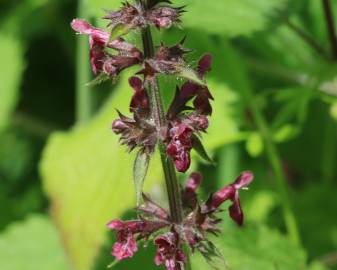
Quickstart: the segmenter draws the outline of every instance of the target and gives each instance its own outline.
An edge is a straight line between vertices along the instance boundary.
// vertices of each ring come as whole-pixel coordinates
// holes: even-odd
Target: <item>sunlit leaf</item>
[[[137,154],[136,158],[134,162],[133,171],[133,177],[135,188],[137,205],[139,205],[141,201],[144,182],[144,181],[146,177],[149,165],[150,160],[150,156],[142,151],[141,149]]]
[[[277,231],[271,230],[265,227],[258,227],[247,225],[242,228],[232,225],[227,224],[224,228],[224,236],[211,238],[211,239],[223,255],[229,269],[238,270],[256,269],[263,270],[272,270],[276,269],[283,270],[292,270],[305,269],[306,263],[306,256],[304,251],[300,248],[290,243],[286,238],[281,235]],[[192,260],[193,264],[193,269],[200,270],[208,269],[206,264],[197,256]]]
[[[211,164],[214,164],[214,162],[210,156],[208,154],[201,141],[198,137],[194,135],[193,138],[192,146],[193,148],[198,154],[202,159]]]
[[[187,27],[199,28],[208,33],[226,35],[231,37],[239,35],[250,35],[256,31],[260,31],[267,27],[270,20],[278,11],[286,6],[287,2],[286,0],[262,0],[258,1],[250,0],[233,0],[213,1],[211,2],[203,0],[181,0],[173,2],[178,6],[183,5],[187,5],[186,9],[187,11],[183,17],[183,25]]]
[[[51,202],[51,210],[66,247],[67,253],[72,264],[76,269],[89,270],[106,236],[107,230],[105,224],[114,218],[118,218],[126,211],[136,206],[135,193],[132,187],[132,170],[135,154],[129,155],[126,148],[120,145],[118,136],[114,135],[110,128],[112,120],[118,117],[115,108],[127,108],[132,93],[126,78],[120,80],[120,83],[112,96],[103,109],[88,126],[77,128],[67,133],[56,133],[52,135],[44,152],[41,164],[41,171],[44,181],[44,188]],[[161,181],[161,168],[153,158],[149,169],[146,184],[153,188],[155,182]]]

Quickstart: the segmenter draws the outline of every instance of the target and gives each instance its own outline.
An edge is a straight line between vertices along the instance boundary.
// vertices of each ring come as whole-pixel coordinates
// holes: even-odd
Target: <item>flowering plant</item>
[[[201,136],[209,126],[208,118],[212,113],[211,101],[213,97],[205,82],[205,76],[211,69],[212,57],[208,53],[200,59],[196,71],[190,68],[184,56],[192,50],[184,48],[185,38],[172,47],[161,44],[156,51],[151,37],[151,27],[166,29],[180,23],[184,7],[173,7],[169,0],[143,0],[132,3],[124,2],[119,10],[108,12],[104,19],[109,20],[109,32],[94,27],[84,20],[80,19],[73,20],[72,27],[77,33],[89,35],[90,49],[90,60],[93,73],[97,76],[96,82],[111,79],[115,81],[123,70],[136,65],[140,66],[140,70],[128,80],[133,92],[129,108],[132,117],[129,117],[119,112],[119,118],[112,122],[112,131],[119,136],[121,144],[126,145],[129,151],[138,149],[135,165],[136,181],[142,182],[145,177],[148,163],[157,146],[160,151],[170,206],[169,211],[159,206],[140,190],[136,191],[142,195],[142,202],[137,207],[138,219],[129,221],[113,220],[107,226],[116,233],[117,240],[113,247],[112,254],[119,261],[133,256],[138,248],[137,241],[147,242],[150,238],[154,238],[154,244],[158,249],[154,260],[156,265],[165,265],[167,270],[177,270],[191,268],[189,261],[189,250],[193,252],[198,251],[206,258],[213,256],[212,245],[207,238],[207,233],[219,234],[221,232],[218,227],[220,207],[225,201],[230,200],[229,215],[239,225],[243,225],[243,215],[239,195],[239,190],[248,186],[254,178],[251,172],[244,172],[231,184],[212,194],[206,202],[202,202],[198,199],[197,190],[202,181],[202,175],[198,173],[191,173],[182,191],[179,186],[175,171],[185,172],[189,169],[191,161],[190,153],[193,148],[202,156],[208,158],[201,142]],[[176,76],[186,80],[181,87],[177,86],[174,97],[167,112],[164,111],[161,94],[157,79],[159,74]],[[143,44],[142,50],[127,41],[122,37],[132,31],[141,32]],[[139,163],[145,168],[144,173],[137,173]]]

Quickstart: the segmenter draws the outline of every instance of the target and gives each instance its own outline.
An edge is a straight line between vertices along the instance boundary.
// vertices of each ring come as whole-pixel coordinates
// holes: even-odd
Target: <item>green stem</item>
[[[80,124],[88,122],[92,114],[92,93],[91,88],[85,85],[91,80],[90,71],[90,62],[87,56],[89,49],[89,43],[86,36],[78,36],[77,45],[76,68],[76,117],[77,123],[81,123]],[[86,0],[79,0],[78,9],[78,18],[88,18],[86,3]]]
[[[336,139],[336,123],[328,116],[327,116],[325,125],[323,145],[322,150],[323,150],[322,155],[321,165],[322,171],[322,175],[323,181],[327,186],[331,186],[333,182],[334,177],[335,173],[336,149],[337,142]]]
[[[291,206],[289,193],[284,173],[280,156],[276,146],[273,141],[271,133],[266,120],[263,115],[263,114],[258,105],[255,101],[254,96],[250,89],[246,89],[244,92],[245,97],[247,100],[249,105],[255,121],[260,133],[263,137],[265,144],[267,155],[272,168],[282,205],[283,214],[286,228],[290,238],[294,243],[299,243],[300,239],[297,224],[294,213]]]
[[[323,7],[325,16],[328,33],[331,46],[331,52],[333,60],[337,60],[337,39],[335,25],[334,19],[334,15],[332,11],[330,0],[322,0]]]

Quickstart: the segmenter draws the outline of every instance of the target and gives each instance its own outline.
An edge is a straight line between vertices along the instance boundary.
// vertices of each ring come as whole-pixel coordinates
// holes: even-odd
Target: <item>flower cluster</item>
[[[174,161],[176,168],[179,172],[185,172],[190,166],[190,152],[193,147],[193,142],[202,132],[206,132],[208,125],[207,116],[211,114],[212,110],[209,100],[213,98],[204,82],[204,77],[211,67],[211,55],[206,55],[199,61],[197,73],[191,70],[185,60],[184,55],[192,51],[183,47],[185,38],[175,45],[170,47],[161,44],[153,58],[145,58],[140,50],[120,37],[111,41],[111,33],[94,27],[82,19],[74,19],[71,25],[77,33],[89,35],[90,49],[90,60],[93,73],[101,79],[112,78],[114,81],[122,70],[135,65],[139,65],[143,68],[136,74],[145,76],[143,80],[138,77],[131,77],[129,82],[134,91],[130,105],[130,111],[134,117],[128,117],[119,112],[119,118],[113,122],[112,129],[114,133],[120,135],[120,143],[126,145],[131,152],[135,147],[148,154],[152,154],[159,139],[167,145],[167,153]],[[149,0],[149,7],[145,11],[140,1],[133,4],[125,2],[120,10],[110,12],[104,18],[110,20],[109,26],[115,28],[119,25],[125,25],[130,29],[143,28],[150,24],[160,28],[168,27],[179,22],[182,8],[171,8],[168,1]],[[165,123],[160,126],[156,125],[152,116],[150,106],[151,101],[145,88],[152,81],[156,80],[156,74],[176,75],[184,77],[188,73],[192,78],[176,89],[176,94],[168,112]],[[193,99],[193,107],[186,104]],[[112,54],[110,49],[117,53]]]
[[[150,1],[150,5],[145,10],[142,3],[138,2],[131,4],[127,1],[125,1],[121,9],[116,11],[109,11],[107,15],[103,18],[109,20],[109,24],[112,28],[123,27],[127,31],[144,28],[150,25],[152,25],[159,29],[164,28],[169,28],[173,25],[176,25],[180,23],[180,16],[183,11],[183,7],[174,8],[167,5],[158,7],[157,4],[160,2],[166,2],[171,3],[168,1]]]
[[[143,194],[144,204],[137,208],[140,220],[128,221],[113,220],[107,226],[115,232],[117,241],[113,247],[112,254],[118,260],[122,260],[133,256],[138,249],[136,242],[142,240],[147,243],[150,236],[154,237],[154,244],[157,248],[157,253],[154,261],[158,265],[164,264],[167,270],[181,270],[186,258],[185,254],[181,249],[182,244],[188,245],[192,251],[197,250],[203,253],[208,251],[204,250],[204,245],[207,240],[207,233],[218,234],[220,230],[217,225],[221,220],[216,215],[220,211],[219,207],[228,200],[232,202],[229,208],[229,215],[238,225],[242,225],[244,217],[240,202],[239,194],[239,190],[247,187],[253,181],[253,174],[250,172],[244,172],[231,184],[226,186],[212,195],[206,202],[200,203],[197,196],[197,190],[202,181],[202,177],[200,173],[192,173],[188,179],[182,192],[184,212],[185,214],[182,224],[176,224],[172,221],[168,212]]]
[[[132,89],[132,95],[129,107],[130,117],[118,112],[119,118],[112,122],[112,131],[120,137],[120,143],[127,146],[129,152],[137,148],[141,155],[145,155],[147,161],[159,143],[164,166],[174,166],[178,172],[187,172],[191,163],[191,150],[195,149],[203,157],[207,156],[200,140],[203,133],[207,131],[209,124],[208,118],[212,113],[211,101],[213,97],[206,83],[206,74],[211,70],[212,58],[208,53],[199,60],[196,70],[190,67],[185,56],[192,51],[184,47],[186,37],[172,47],[161,43],[155,50],[151,40],[150,25],[160,30],[179,24],[184,7],[172,7],[170,0],[138,0],[133,3],[125,1],[119,10],[109,11],[104,18],[109,22],[107,31],[94,27],[84,20],[75,18],[70,25],[77,33],[89,36],[91,69],[96,76],[95,82],[111,79],[115,81],[122,71],[135,65],[139,66],[139,71],[129,79],[129,84]],[[212,194],[206,202],[200,202],[197,195],[197,190],[203,180],[200,173],[192,173],[181,193],[178,184],[171,173],[165,178],[172,188],[170,195],[170,213],[143,194],[143,204],[137,207],[138,219],[129,221],[113,220],[107,226],[116,233],[116,242],[113,247],[112,254],[118,261],[132,257],[137,250],[139,241],[148,242],[151,237],[158,251],[154,260],[156,265],[164,265],[167,270],[182,270],[187,258],[182,249],[183,244],[193,251],[199,251],[207,257],[211,256],[206,233],[218,234],[220,230],[218,226],[220,207],[225,201],[231,201],[228,214],[238,225],[242,225],[244,219],[238,191],[248,186],[253,179],[252,173],[244,171],[235,182]],[[166,113],[162,107],[157,75],[175,76],[185,80],[176,87],[174,97]],[[129,31],[142,32],[144,51],[123,39]],[[180,208],[178,219],[174,207]]]

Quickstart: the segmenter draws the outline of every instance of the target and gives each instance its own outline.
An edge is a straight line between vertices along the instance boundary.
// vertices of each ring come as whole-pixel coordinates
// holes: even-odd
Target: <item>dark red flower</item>
[[[167,154],[172,157],[175,164],[176,168],[179,172],[185,172],[189,168],[191,160],[190,159],[190,151],[192,148],[192,142],[193,128],[185,124],[181,123],[172,127],[169,132],[170,141],[167,147]]]
[[[181,87],[180,93],[181,99],[185,99],[189,100],[195,97],[193,103],[194,107],[199,114],[210,115],[212,112],[212,108],[209,100],[214,100],[207,86],[198,84],[192,81],[188,81]],[[198,75],[200,80],[204,80],[205,75],[211,68],[212,56],[206,53],[200,60],[198,66]]]
[[[253,180],[253,174],[247,171],[242,173],[236,180],[234,183],[227,186],[218,191],[212,195],[209,199],[202,207],[202,213],[210,213],[216,211],[222,203],[228,200],[232,200],[232,204],[229,208],[229,213],[231,217],[238,225],[242,225],[244,216],[241,207],[239,195],[239,190],[248,186]]]
[[[134,93],[131,100],[130,107],[130,111],[133,112],[138,112],[138,114],[141,114],[145,116],[148,115],[150,109],[149,104],[149,98],[147,93],[144,87],[142,80],[137,77],[130,77],[129,82],[130,86],[134,89]]]
[[[175,164],[176,168],[179,172],[185,172],[190,166],[191,160],[190,156],[190,152],[193,146],[193,139],[194,135],[203,132],[207,129],[208,125],[208,121],[206,116],[194,114],[190,114],[181,116],[177,121],[172,121],[168,134],[167,154],[172,157]]]
[[[157,247],[157,253],[155,259],[156,265],[165,265],[167,270],[180,270],[184,269],[183,265],[186,260],[186,256],[179,247],[179,236],[174,232],[170,232],[156,238],[154,242]]]
[[[182,193],[183,203],[183,205],[187,208],[194,210],[198,204],[197,194],[196,192],[198,188],[201,185],[203,177],[200,173],[193,172],[187,180],[185,187]]]
[[[95,75],[102,73],[114,77],[119,74],[119,72],[128,67],[132,66],[141,62],[142,58],[142,53],[138,49],[121,38],[115,40],[109,41],[110,34],[107,32],[100,29],[94,27],[88,23],[84,20],[76,19],[72,21],[71,25],[74,30],[79,33],[89,35],[90,51],[90,59],[92,70]],[[119,55],[112,55],[106,52],[105,49],[106,47],[111,48],[118,51]]]

